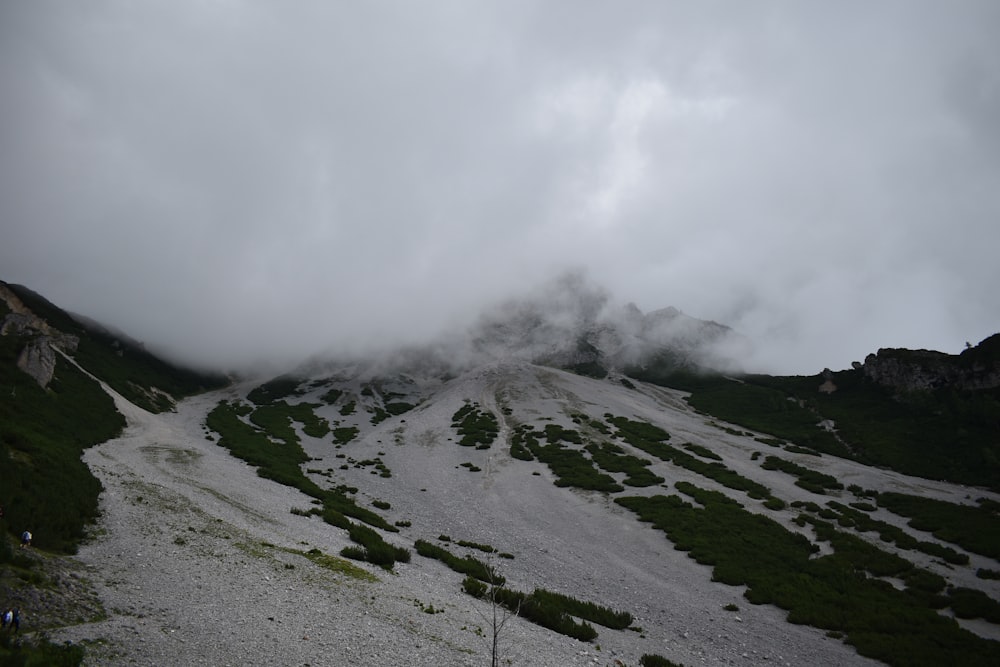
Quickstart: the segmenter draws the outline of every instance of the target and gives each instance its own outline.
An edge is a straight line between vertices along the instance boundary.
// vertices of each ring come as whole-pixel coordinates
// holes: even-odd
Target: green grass
[[[29,337],[11,334],[0,337],[0,504],[5,508],[8,530],[17,535],[27,528],[34,534],[34,546],[47,550],[73,553],[83,537],[85,526],[97,517],[100,484],[80,458],[84,449],[118,436],[126,422],[100,385],[61,356],[57,356],[53,379],[44,390],[15,364]],[[17,285],[8,285],[30,309],[60,331],[80,337],[79,347],[72,356],[88,371],[103,380],[128,400],[154,413],[173,407],[173,401],[162,391],[178,397],[225,384],[225,378],[180,368],[156,358],[137,344],[118,340],[108,332],[86,327],[37,294]]]
[[[0,340],[0,390],[5,393],[0,405],[0,503],[5,508],[7,528],[16,536],[26,529],[33,533],[35,546],[46,550],[73,553],[84,534],[85,526],[96,519],[101,485],[80,458],[84,449],[118,436],[126,422],[117,411],[112,400],[98,384],[61,358],[57,362],[54,379],[44,390],[30,377],[15,367],[16,357],[20,350],[20,340],[4,335]]]

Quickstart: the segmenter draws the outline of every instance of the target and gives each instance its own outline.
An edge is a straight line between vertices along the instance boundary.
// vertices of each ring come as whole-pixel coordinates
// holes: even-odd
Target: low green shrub
[[[723,461],[722,457],[705,447],[704,446],[688,442],[682,445],[686,449],[694,453],[700,457],[716,461]]]
[[[352,426],[346,427],[338,427],[333,429],[334,442],[340,444],[347,444],[357,437],[359,433],[359,428]]]
[[[937,612],[942,600],[934,591],[944,581],[899,557],[880,550],[859,537],[840,532],[832,524],[803,515],[799,517],[802,526],[811,524],[819,540],[830,542],[832,553],[816,557],[817,548],[805,536],[788,530],[771,519],[747,511],[723,495],[678,482],[677,489],[702,505],[698,507],[677,496],[621,497],[615,501],[664,532],[679,550],[687,551],[692,559],[713,567],[713,580],[736,586],[746,586],[744,597],[753,604],[773,604],[788,611],[788,622],[806,624],[828,631],[841,632],[860,654],[895,665],[1000,664],[1000,646],[964,630]],[[882,577],[900,578],[908,585],[900,591]]]
[[[295,396],[300,394],[299,385],[302,384],[302,379],[287,375],[284,375],[267,382],[255,388],[248,393],[247,399],[258,406],[269,404],[290,396]]]
[[[425,557],[439,560],[454,571],[493,585],[502,586],[505,582],[505,578],[483,562],[469,556],[461,557],[456,556],[447,550],[424,540],[417,540],[414,545],[418,554]]]
[[[0,633],[0,665],[15,667],[77,667],[82,664],[85,656],[85,649],[82,645],[56,644],[49,640],[47,636],[43,634],[36,636],[30,640],[15,640],[8,631]]]
[[[460,437],[458,444],[470,447],[474,446],[479,449],[487,449],[495,440],[499,432],[499,425],[496,417],[491,412],[480,411],[478,403],[466,403],[455,412],[452,418],[452,424]]]
[[[778,470],[797,477],[796,485],[819,495],[824,495],[827,490],[839,490],[845,487],[834,477],[805,467],[775,456],[767,456],[761,467],[766,470]]]
[[[396,562],[410,562],[410,553],[406,548],[396,547],[388,543],[374,530],[367,526],[359,524],[351,524],[348,529],[350,539],[362,546],[363,557],[357,557],[357,550],[352,551],[356,555],[350,556],[341,552],[344,556],[369,562],[390,571]]]
[[[640,667],[685,667],[682,665],[671,661],[661,656],[654,654],[644,654],[640,659]]]
[[[592,443],[585,446],[586,451],[590,453],[592,459],[599,467],[608,472],[621,472],[626,474],[623,484],[636,487],[645,487],[657,485],[665,481],[663,477],[656,475],[648,468],[650,461],[626,454],[620,446],[610,443],[596,444]]]
[[[934,499],[896,493],[880,493],[877,499],[879,505],[898,515],[910,518],[909,525],[915,529],[930,532],[940,540],[955,544],[968,551],[1000,560],[1000,514],[989,504],[980,502],[979,506],[962,505]]]

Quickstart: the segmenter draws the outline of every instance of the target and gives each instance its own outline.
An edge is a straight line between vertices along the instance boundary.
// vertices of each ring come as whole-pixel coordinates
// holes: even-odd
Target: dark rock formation
[[[0,296],[6,303],[10,311],[0,324],[0,335],[14,335],[28,339],[18,358],[16,366],[32,377],[43,389],[48,385],[54,374],[58,351],[74,353],[80,341],[77,336],[63,333],[32,313],[11,290],[0,284]]]
[[[1000,334],[996,334],[956,356],[929,350],[881,349],[877,353],[868,355],[862,368],[866,377],[881,385],[901,391],[924,391],[947,387],[966,390],[979,390],[1000,387]]]

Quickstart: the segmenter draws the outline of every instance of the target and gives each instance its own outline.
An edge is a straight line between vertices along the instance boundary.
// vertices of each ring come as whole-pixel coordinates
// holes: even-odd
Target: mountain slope
[[[100,535],[83,545],[78,556],[108,611],[106,618],[58,630],[57,639],[89,643],[94,664],[237,663],[476,665],[490,662],[491,599],[511,601],[520,614],[500,633],[502,658],[529,665],[637,664],[656,655],[677,664],[995,664],[1000,661],[1000,496],[995,492],[869,466],[874,445],[850,435],[851,412],[914,397],[855,391],[860,369],[803,379],[693,374],[718,346],[698,341],[699,332],[727,332],[672,311],[624,316],[570,290],[571,297],[495,312],[457,340],[364,360],[318,360],[290,375],[219,389],[178,402],[175,410],[154,414],[110,387],[100,392],[129,423],[124,431],[83,454],[102,485]],[[62,397],[76,367],[60,353],[49,389],[18,369],[18,389],[36,386],[38,403]],[[832,432],[817,424],[836,406],[845,398]],[[693,393],[644,381],[665,379],[684,383]],[[36,334],[58,338],[71,324],[64,322]],[[74,390],[93,399],[97,385],[91,381]],[[19,348],[4,336],[12,365]],[[156,395],[151,383],[130,397]],[[481,591],[505,581],[494,599]]]
[[[677,373],[673,368],[661,369],[654,364],[628,370],[631,377],[691,391],[690,405],[724,419],[821,451],[923,477],[986,487],[1000,492],[1000,364],[996,352],[1000,334],[954,356],[938,352],[883,349],[849,370],[799,377],[748,375],[730,377],[708,373]]]
[[[591,664],[598,644],[606,664],[617,658],[634,665],[644,654],[657,654],[679,663],[742,661],[752,664],[867,664],[855,650],[891,664],[992,664],[999,654],[996,639],[996,581],[976,575],[996,571],[998,553],[955,532],[934,536],[904,519],[901,497],[934,498],[996,534],[998,497],[981,491],[972,500],[966,487],[908,477],[836,457],[802,453],[795,445],[779,446],[760,433],[736,429],[690,409],[683,393],[609,376],[601,381],[517,360],[480,365],[454,376],[410,372],[367,374],[355,364],[226,392],[225,399],[246,425],[269,435],[276,451],[302,449],[304,476],[319,487],[345,489],[353,502],[380,515],[393,530],[377,530],[391,547],[409,551],[411,558],[391,564],[392,576],[372,566],[375,623],[383,629],[367,637],[369,650],[417,664],[481,664],[483,645],[461,628],[484,627],[480,603],[462,592],[462,575],[423,554],[422,543],[496,567],[511,590],[529,592],[538,588],[631,615],[633,631],[598,627],[593,642],[569,642],[520,620],[513,631],[529,653],[523,664]],[[149,498],[150,483],[163,484],[211,515],[205,526],[238,508],[255,517],[257,539],[269,545],[251,559],[261,567],[299,549],[366,559],[353,534],[309,511],[320,501],[311,493],[266,484],[230,483],[231,468],[197,422],[214,408],[206,395],[185,416],[185,432],[137,442],[146,507],[168,525],[143,551],[169,549],[170,536],[183,535],[184,518],[174,519]],[[324,644],[320,655],[298,645],[291,649],[306,660],[328,657],[378,664],[335,647],[367,641],[349,631],[314,624],[308,634]],[[401,648],[386,635],[393,622],[411,628],[417,647]],[[244,593],[265,606],[270,586]],[[304,584],[286,572],[277,580],[292,590]],[[342,591],[336,604],[354,609],[358,599]],[[310,623],[283,604],[289,622]],[[433,652],[425,649],[428,636],[444,638]],[[174,616],[170,619],[186,632],[198,632]],[[390,600],[407,599],[409,616]],[[317,600],[320,615],[333,611]],[[313,417],[331,430],[317,429]]]
[[[100,382],[109,384],[138,404],[155,411],[173,408],[174,396],[181,397],[224,382],[220,376],[195,372],[163,362],[137,345],[90,324],[82,324],[26,287],[0,283],[0,392],[0,461],[0,504],[4,509],[4,533],[33,532],[36,546],[57,551],[72,551],[83,535],[84,526],[96,518],[99,484],[79,459],[82,450],[117,435],[126,423]]]

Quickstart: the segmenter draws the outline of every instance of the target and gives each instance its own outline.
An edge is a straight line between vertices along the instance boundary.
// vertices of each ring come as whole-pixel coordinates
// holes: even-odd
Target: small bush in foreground
[[[661,656],[653,654],[644,654],[640,659],[640,667],[685,667],[682,665],[671,661]]]

